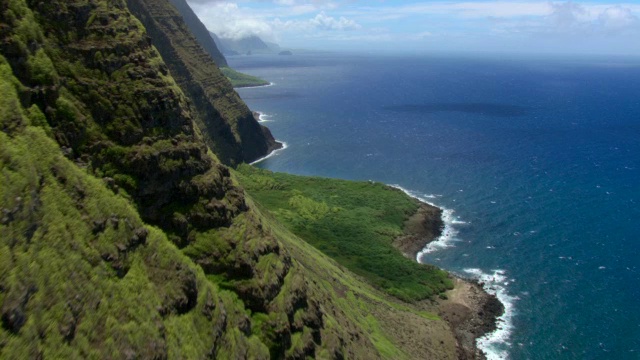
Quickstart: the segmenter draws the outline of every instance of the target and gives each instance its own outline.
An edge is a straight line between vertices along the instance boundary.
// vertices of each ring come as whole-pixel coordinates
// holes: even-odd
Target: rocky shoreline
[[[263,120],[261,120],[261,113],[257,111],[252,111],[252,115],[255,121],[259,124],[264,135],[267,140],[267,146],[266,153],[261,157],[257,159],[253,159],[249,162],[253,163],[266,158],[270,156],[274,151],[279,150],[284,148],[285,144],[281,142],[276,140],[273,136],[269,128],[259,123]]]
[[[442,219],[442,209],[422,202],[416,213],[406,220],[404,226],[404,235],[394,239],[393,245],[397,248],[407,257],[417,260],[417,254],[425,248],[427,244],[436,239],[441,235],[444,227],[444,223]]]
[[[425,309],[435,312],[448,323],[457,340],[458,359],[468,360],[475,359],[486,359],[485,355],[476,345],[476,339],[497,329],[497,318],[503,314],[504,306],[495,296],[487,293],[477,281],[466,279],[451,275],[454,282],[454,289],[447,291],[445,295],[433,301],[425,301],[422,305]],[[426,245],[440,236],[443,230],[442,209],[426,203],[421,202],[417,212],[405,221],[404,235],[394,239],[394,246],[400,250],[404,255],[417,261],[417,255]]]

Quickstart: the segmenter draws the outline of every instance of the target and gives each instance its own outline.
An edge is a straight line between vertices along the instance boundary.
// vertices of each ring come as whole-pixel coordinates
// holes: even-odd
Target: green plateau
[[[453,284],[447,273],[432,266],[420,264],[402,255],[393,245],[393,240],[404,235],[404,222],[419,209],[419,202],[399,190],[380,183],[370,182],[357,182],[325,178],[299,176],[262,170],[242,164],[238,169],[238,177],[250,196],[292,232],[305,240],[339,263],[390,294],[406,301],[422,300],[452,288]]]

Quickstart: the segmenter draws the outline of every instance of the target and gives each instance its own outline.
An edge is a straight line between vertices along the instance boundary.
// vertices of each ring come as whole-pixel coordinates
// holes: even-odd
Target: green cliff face
[[[190,31],[199,43],[215,62],[218,67],[227,67],[228,65],[225,58],[221,52],[217,47],[213,39],[210,35],[209,32],[199,19],[185,0],[169,0],[172,5],[176,8]]]
[[[113,194],[102,181],[91,176],[64,157],[56,143],[48,137],[42,127],[33,126],[28,111],[21,109],[23,121],[11,135],[0,133],[0,166],[3,178],[1,190],[3,217],[0,232],[0,300],[2,315],[0,331],[0,357],[7,359],[42,358],[70,359],[75,358],[200,358],[204,356],[251,352],[257,357],[268,358],[268,350],[258,339],[247,332],[228,330],[246,328],[248,319],[244,309],[233,293],[224,291],[208,280],[202,270],[182,254],[160,230],[145,225],[129,202]]]
[[[220,160],[241,161],[252,138],[243,138],[243,105],[226,83],[198,73],[197,64],[189,64],[178,34],[168,46],[160,36],[179,23],[178,18],[156,14],[164,1],[122,0],[2,0],[0,10],[0,358],[308,358],[455,358],[455,341],[447,325],[436,317],[381,293],[297,237],[267,213],[261,213]],[[205,123],[194,97],[200,90],[208,100],[208,91],[215,92],[233,106],[218,111],[239,111],[235,121]],[[209,129],[226,127],[236,143]],[[205,79],[211,79],[197,91],[189,87]],[[130,8],[149,26],[149,34]],[[232,144],[239,144],[240,155],[234,155]]]
[[[251,112],[233,89],[232,85],[212,60],[211,56],[203,48],[194,36],[176,8],[167,0],[127,0],[128,6],[136,17],[143,23],[152,39],[154,44],[164,59],[173,77],[186,95],[192,100],[193,116],[200,128],[207,144],[224,164],[233,165],[258,159],[276,148],[277,144],[267,128],[257,123]],[[215,47],[213,40],[209,38],[210,42],[209,47]],[[173,0],[183,7],[189,5]]]

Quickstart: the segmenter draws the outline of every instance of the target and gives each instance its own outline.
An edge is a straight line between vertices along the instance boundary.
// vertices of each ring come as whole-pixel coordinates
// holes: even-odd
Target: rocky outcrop
[[[496,329],[496,319],[504,313],[504,305],[493,295],[489,294],[483,290],[481,284],[472,281],[456,278],[455,287],[447,293],[446,299],[439,299],[438,312],[441,317],[449,323],[457,339],[458,359],[465,360],[485,359],[485,355],[476,346],[476,339]]]
[[[442,218],[442,210],[429,204],[421,203],[418,209],[405,223],[404,234],[394,239],[393,245],[405,255],[409,258],[416,259],[417,254],[430,242],[435,240],[441,235],[444,225]]]

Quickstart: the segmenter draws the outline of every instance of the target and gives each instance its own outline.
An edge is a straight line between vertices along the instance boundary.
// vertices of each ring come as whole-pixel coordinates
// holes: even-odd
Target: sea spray
[[[389,186],[399,189],[409,196],[429,205],[440,208],[442,212],[442,220],[444,224],[444,227],[439,237],[426,245],[424,249],[419,252],[416,257],[416,261],[420,262],[424,254],[430,253],[435,251],[453,246],[453,242],[460,240],[457,237],[458,231],[453,225],[461,225],[467,223],[454,216],[454,210],[445,208],[432,203],[429,199],[433,199],[439,197],[436,195],[427,195],[403,188],[401,185],[393,184]]]
[[[245,86],[233,88],[237,90],[240,89],[247,89],[262,88],[274,86],[276,84],[273,82],[268,83],[270,84],[252,86]]]
[[[486,293],[496,296],[505,308],[504,313],[496,319],[496,330],[481,337],[476,340],[477,347],[485,353],[488,360],[508,359],[508,349],[510,345],[510,339],[513,328],[514,302],[520,298],[508,294],[506,288],[510,282],[514,282],[515,280],[508,280],[503,269],[494,270],[492,275],[475,268],[463,269],[467,275],[481,282]],[[395,184],[389,186],[399,189],[409,196],[423,202],[441,209],[444,228],[438,238],[427,244],[423,250],[417,254],[417,261],[421,262],[423,255],[447,248],[452,247],[454,241],[461,241],[457,236],[459,232],[454,225],[463,225],[468,223],[454,216],[454,210],[441,207],[428,200],[439,197],[435,195],[427,195],[407,189]]]
[[[256,111],[256,112],[258,115],[258,121],[259,123],[270,122],[274,120],[269,119],[273,116],[260,111]]]
[[[263,161],[276,155],[282,151],[288,148],[288,147],[287,143],[283,141],[278,141],[276,138],[276,141],[282,144],[282,147],[274,150],[265,156],[254,161],[250,163],[250,165],[254,165]]]
[[[485,273],[481,270],[476,268],[467,268],[464,272],[481,283],[486,292],[497,297],[504,307],[504,312],[497,320],[497,326],[496,330],[481,337],[476,340],[477,347],[484,352],[488,360],[501,360],[508,359],[508,348],[511,346],[510,339],[513,329],[513,318],[515,311],[514,302],[520,299],[516,296],[512,296],[508,294],[506,288],[514,279],[507,279],[505,270],[495,269],[492,274]]]

